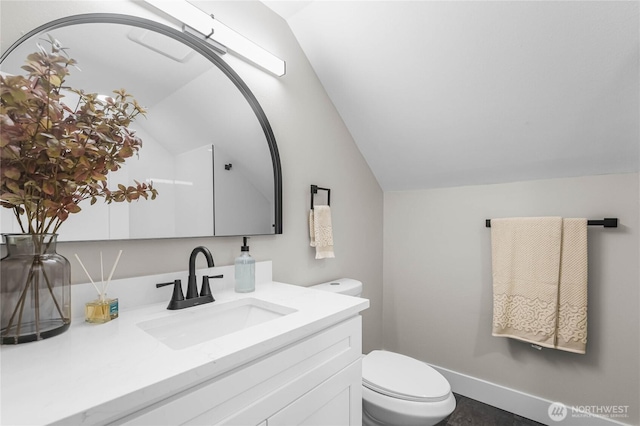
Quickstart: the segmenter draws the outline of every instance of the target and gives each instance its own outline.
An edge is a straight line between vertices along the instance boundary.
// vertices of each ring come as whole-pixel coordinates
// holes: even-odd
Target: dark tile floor
[[[534,426],[541,426],[542,424],[519,416],[514,414],[460,395],[454,394],[456,398],[456,408],[453,413],[441,422],[435,426]]]

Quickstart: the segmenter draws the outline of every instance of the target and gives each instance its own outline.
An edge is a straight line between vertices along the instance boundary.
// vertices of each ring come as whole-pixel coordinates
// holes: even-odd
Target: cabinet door
[[[121,426],[176,425],[214,425],[237,426],[259,425],[266,419],[342,371],[356,361],[360,367],[361,349],[361,316],[356,316],[310,336],[304,337],[292,344],[227,373],[214,377],[181,392],[167,396],[167,398],[113,422]],[[357,382],[361,381],[361,370],[359,366]]]
[[[358,426],[362,425],[362,404],[361,361],[360,359],[330,378],[271,417],[267,421],[268,426],[289,426],[293,425],[316,426],[325,426],[329,425],[336,426],[347,425]]]

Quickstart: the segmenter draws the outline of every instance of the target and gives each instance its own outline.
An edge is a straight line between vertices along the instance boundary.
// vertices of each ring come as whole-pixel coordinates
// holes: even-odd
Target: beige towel
[[[310,212],[309,216],[310,238],[311,240],[310,245],[316,249],[315,259],[332,258],[336,258],[333,249],[333,236],[330,207],[325,205],[316,205]]]
[[[509,337],[533,343],[541,346],[583,353],[586,345],[586,291],[587,287],[586,238],[586,219],[564,219],[557,217],[535,218],[492,219],[492,258],[494,301],[493,335]]]
[[[586,352],[587,334],[587,293],[588,271],[587,238],[587,219],[563,219],[563,230],[560,273],[560,279],[558,297],[558,314],[557,349],[583,354]]]

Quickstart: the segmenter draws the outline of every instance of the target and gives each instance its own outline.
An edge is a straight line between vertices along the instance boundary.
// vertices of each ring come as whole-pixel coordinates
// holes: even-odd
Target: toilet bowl
[[[410,426],[426,426],[435,425],[454,411],[456,402],[448,381],[438,372],[427,364],[410,357],[396,353],[382,350],[374,350],[362,359],[363,392],[363,426],[401,425]],[[343,278],[337,280],[309,287],[317,290],[328,291],[354,296],[360,296],[362,291],[362,282],[353,279]]]
[[[374,350],[363,358],[363,425],[391,425],[422,426],[435,425],[452,413],[455,408],[456,403],[448,381],[439,373],[427,364],[410,357],[389,351]]]

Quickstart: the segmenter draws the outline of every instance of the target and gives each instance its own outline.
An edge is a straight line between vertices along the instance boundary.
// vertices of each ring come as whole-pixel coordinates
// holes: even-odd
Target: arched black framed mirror
[[[27,55],[37,49],[37,44],[50,35],[61,43],[78,63],[79,70],[73,70],[67,81],[70,86],[89,92],[110,95],[113,90],[124,88],[148,111],[146,118],[138,119],[133,127],[144,142],[139,157],[109,178],[128,182],[129,178],[152,180],[160,195],[152,202],[81,205],[85,213],[70,216],[61,229],[60,240],[94,240],[282,234],[282,187],[281,166],[276,141],[267,117],[254,95],[237,73],[210,48],[195,37],[151,20],[119,14],[85,14],[62,18],[43,25],[24,35],[0,57],[0,71],[10,74],[18,73]],[[2,209],[1,232],[17,232],[7,228],[15,222],[9,209]]]

